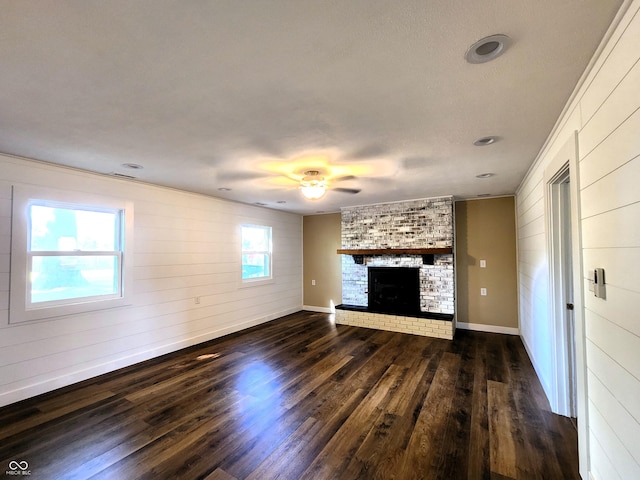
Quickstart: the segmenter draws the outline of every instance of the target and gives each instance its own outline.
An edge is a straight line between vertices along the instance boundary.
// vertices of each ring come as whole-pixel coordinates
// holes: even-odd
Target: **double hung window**
[[[19,188],[14,190],[13,232],[12,241],[13,246],[10,313],[11,322],[44,318],[111,307],[124,304],[126,288],[130,259],[125,257],[127,234],[127,216],[132,214],[132,208],[110,199],[98,199],[91,197],[80,203],[81,197],[65,192],[48,193]]]
[[[259,280],[266,280],[272,278],[272,250],[271,227],[258,225],[241,225],[242,241],[242,278],[243,282],[249,282]]]
[[[105,209],[83,205],[63,204],[39,200],[30,201],[28,210],[29,222],[28,231],[27,270],[29,274],[27,297],[27,309],[64,304],[81,300],[101,299],[119,297],[122,289],[123,238],[122,233],[123,210]]]

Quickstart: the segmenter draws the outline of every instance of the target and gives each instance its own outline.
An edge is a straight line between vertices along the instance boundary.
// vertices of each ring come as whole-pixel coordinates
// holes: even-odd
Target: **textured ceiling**
[[[274,1],[60,0],[1,0],[0,5],[0,152],[99,172],[132,175],[143,181],[299,213],[337,210],[342,206],[376,203],[452,194],[463,198],[513,193],[545,140],[620,5],[622,0],[457,0],[351,1],[289,0]],[[465,61],[464,53],[475,40],[498,33],[511,37],[512,48],[493,62],[473,66]],[[329,177],[331,187],[361,189],[356,195],[331,190],[315,203],[302,198],[294,180],[313,167]],[[485,147],[473,146],[474,139],[495,134],[500,141]],[[122,167],[123,163],[141,164],[141,171]],[[488,179],[475,178],[486,171],[496,174]]]

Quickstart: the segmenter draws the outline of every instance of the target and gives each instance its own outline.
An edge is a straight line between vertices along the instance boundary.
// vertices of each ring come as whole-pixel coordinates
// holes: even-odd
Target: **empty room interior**
[[[324,1],[41,1],[0,1],[0,476],[52,479],[552,479],[617,480],[640,479],[640,29],[640,0]]]

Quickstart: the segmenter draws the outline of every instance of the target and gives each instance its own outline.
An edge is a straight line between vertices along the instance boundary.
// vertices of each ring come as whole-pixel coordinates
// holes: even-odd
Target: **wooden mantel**
[[[445,254],[452,254],[454,250],[450,247],[443,248],[403,248],[371,249],[338,249],[337,254],[358,255],[422,255]]]

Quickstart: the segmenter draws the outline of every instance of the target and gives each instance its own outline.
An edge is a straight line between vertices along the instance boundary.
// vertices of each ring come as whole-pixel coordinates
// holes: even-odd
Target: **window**
[[[130,283],[127,272],[129,266],[125,254],[125,239],[127,231],[127,217],[132,215],[132,209],[112,199],[87,197],[79,204],[80,194],[16,187],[14,191],[13,234],[10,317],[11,322],[46,318],[122,305],[125,299],[125,283]]]
[[[67,303],[74,299],[120,295],[121,289],[122,254],[121,243],[121,229],[123,212],[119,210],[93,210],[86,206],[66,204],[56,204],[36,199],[29,204],[27,263],[29,278],[27,294],[27,308]]]
[[[271,227],[267,226],[249,225],[242,225],[241,229],[242,235],[242,281],[249,281],[272,279]]]

